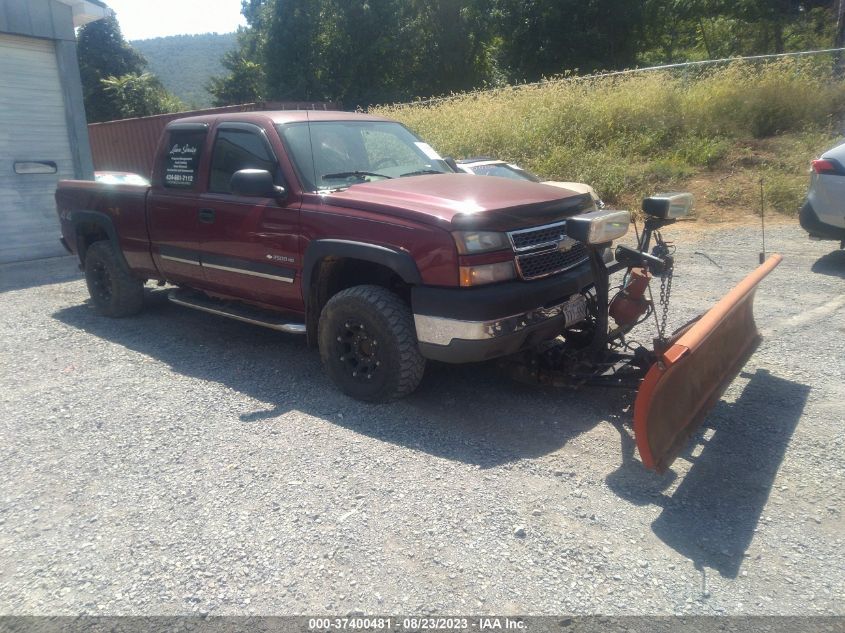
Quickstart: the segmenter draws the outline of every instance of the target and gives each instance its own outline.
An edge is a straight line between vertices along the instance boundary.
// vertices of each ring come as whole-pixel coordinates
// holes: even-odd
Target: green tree
[[[644,35],[639,60],[648,64],[689,60],[785,52],[828,47],[835,38],[835,23],[834,0],[645,0]]]
[[[323,92],[328,99],[341,102],[348,108],[408,99],[417,94],[430,94],[437,89],[430,79],[437,75],[438,61],[427,47],[427,39],[434,37],[429,12],[420,10],[416,2],[405,0],[325,0],[321,12],[320,60]]]
[[[121,117],[118,104],[101,81],[108,77],[119,77],[127,75],[143,73],[146,63],[143,57],[128,44],[124,39],[114,12],[109,10],[105,18],[89,23],[79,29],[77,40],[77,47],[86,113],[89,122],[109,121]]]
[[[834,0],[696,0],[693,14],[699,25],[700,37],[697,48],[705,51],[705,57],[715,58],[742,55],[768,54],[828,47],[833,36],[834,28],[832,17]]]
[[[212,77],[207,87],[208,92],[213,96],[213,105],[217,107],[257,102],[263,100],[265,81],[263,68],[260,63],[246,59],[241,50],[228,52],[223,58],[222,65],[229,72],[221,77]]]
[[[568,70],[589,71],[627,66],[633,64],[641,47],[645,13],[643,3],[626,0],[494,0],[492,14],[497,35],[500,64],[512,80],[537,80],[543,77],[560,74]]]
[[[266,35],[262,43],[262,57],[269,96],[276,99],[341,101],[346,107],[362,106],[425,94],[444,93],[472,88],[483,84],[491,75],[483,11],[475,9],[476,0],[276,0],[265,6],[264,22]]]
[[[242,0],[241,12],[247,22],[247,27],[239,27],[237,34],[238,48],[223,55],[222,64],[227,73],[220,77],[213,77],[206,88],[213,97],[213,104],[217,107],[262,101],[265,97],[267,85],[262,56],[263,44],[266,39],[266,18],[269,0]]]
[[[785,51],[784,38],[784,30],[787,23],[796,19],[807,3],[794,0],[726,0],[721,7],[721,12],[726,16],[734,18],[743,22],[747,25],[755,25],[755,37],[751,44],[754,50],[775,53],[781,53]]]
[[[648,65],[684,61],[692,57],[700,57],[690,52],[703,47],[705,53],[701,58],[713,58],[708,34],[703,25],[703,18],[709,14],[706,6],[709,0],[646,0],[643,5],[643,22],[642,41],[640,47],[640,60]]]
[[[266,40],[262,44],[264,69],[270,98],[285,100],[321,100],[332,98],[325,84],[326,78],[325,58],[321,55],[324,42],[320,40],[332,33],[333,24],[321,24],[323,2],[319,0],[276,0],[271,6],[266,24]]]
[[[116,107],[119,119],[140,117],[180,111],[183,105],[179,100],[168,93],[163,87],[158,79],[148,72],[140,74],[127,74],[120,77],[109,77],[102,80],[103,87],[112,104]]]
[[[249,26],[239,33],[239,53],[226,59],[227,75],[211,84],[219,104],[263,98],[284,100],[336,101],[348,108],[442,94],[512,81],[530,81],[571,71],[586,72],[624,68],[643,63],[658,63],[813,47],[834,39],[836,19],[833,0],[243,0],[242,9]]]
[[[488,45],[489,36],[489,13],[481,3],[464,0],[409,0],[414,12],[410,30],[413,34],[411,40],[416,53],[412,85],[414,94],[430,95],[469,90],[489,83],[493,76],[491,51]]]
[[[333,100],[341,101],[349,108],[393,101],[404,98],[408,70],[412,63],[413,55],[406,42],[399,36],[408,11],[404,3],[396,0],[335,0],[326,4],[325,15],[334,16],[328,24],[324,24],[324,32],[321,39],[324,44],[321,54],[324,58],[325,72],[325,92]]]

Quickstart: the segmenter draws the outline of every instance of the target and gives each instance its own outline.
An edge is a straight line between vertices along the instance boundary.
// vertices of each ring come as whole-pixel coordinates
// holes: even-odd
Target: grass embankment
[[[768,209],[793,215],[799,208],[807,188],[809,162],[839,139],[839,123],[845,111],[845,82],[834,79],[829,61],[787,59],[765,64],[736,63],[692,75],[658,72],[599,78],[577,78],[540,85],[455,96],[431,105],[405,105],[377,108],[373,112],[402,121],[444,154],[457,157],[489,155],[516,162],[548,179],[589,182],[607,202],[636,209],[642,196],[662,190],[685,189],[696,193],[698,214],[703,218],[724,219],[760,211],[760,177],[764,183]]]

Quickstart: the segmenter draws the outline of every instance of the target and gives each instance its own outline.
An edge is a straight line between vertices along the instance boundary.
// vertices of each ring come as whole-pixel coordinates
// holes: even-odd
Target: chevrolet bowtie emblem
[[[566,252],[572,249],[575,244],[576,244],[576,240],[572,239],[567,236],[562,238],[558,245],[557,249],[562,252]]]

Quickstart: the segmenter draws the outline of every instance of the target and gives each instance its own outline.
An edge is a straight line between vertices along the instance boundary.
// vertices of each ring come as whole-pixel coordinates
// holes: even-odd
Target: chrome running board
[[[306,324],[286,321],[273,312],[234,302],[224,302],[216,300],[198,292],[177,289],[168,292],[168,299],[175,304],[213,314],[287,333],[303,335],[306,333]]]

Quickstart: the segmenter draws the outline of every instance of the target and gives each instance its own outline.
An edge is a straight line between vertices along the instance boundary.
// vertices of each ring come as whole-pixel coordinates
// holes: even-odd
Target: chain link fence
[[[458,98],[463,98],[477,94],[493,94],[504,91],[535,87],[558,83],[577,81],[591,81],[650,72],[683,71],[690,72],[740,62],[758,63],[788,58],[802,58],[829,55],[832,68],[842,75],[845,71],[843,67],[845,48],[831,48],[818,50],[749,56],[741,56],[670,64],[596,73],[587,75],[568,75],[550,78],[535,82],[517,84],[471,91],[395,104],[390,107],[414,106],[414,107],[434,105]]]

